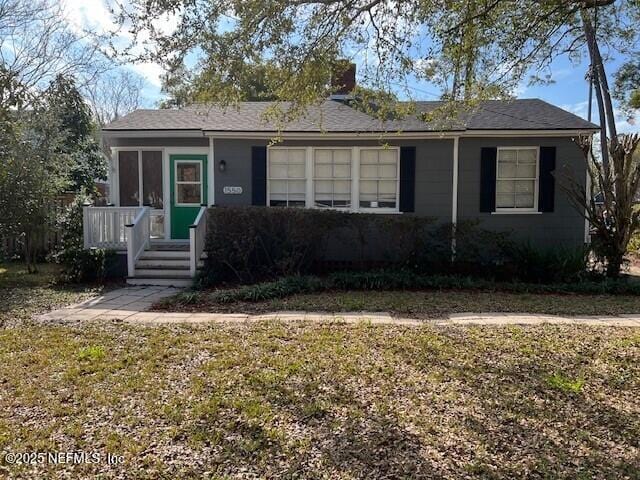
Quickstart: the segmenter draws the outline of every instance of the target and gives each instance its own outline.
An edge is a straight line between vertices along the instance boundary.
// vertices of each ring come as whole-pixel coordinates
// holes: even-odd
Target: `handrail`
[[[136,262],[144,250],[150,246],[150,207],[142,207],[140,212],[138,213],[130,224],[125,225],[127,233],[127,259],[128,273],[129,277],[135,277],[135,266]]]
[[[190,248],[190,271],[191,277],[196,277],[198,263],[203,254],[206,241],[207,223],[207,206],[203,204],[200,209],[193,223],[189,228]]]

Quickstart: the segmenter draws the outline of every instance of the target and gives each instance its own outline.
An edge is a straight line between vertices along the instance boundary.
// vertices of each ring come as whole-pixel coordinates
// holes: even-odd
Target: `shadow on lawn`
[[[310,478],[324,477],[357,478],[524,478],[613,478],[637,474],[639,465],[631,453],[639,447],[640,421],[634,413],[614,406],[598,393],[570,393],[552,388],[546,381],[548,371],[591,361],[589,351],[584,358],[561,359],[551,354],[542,362],[545,352],[530,358],[502,350],[491,354],[479,346],[474,352],[474,340],[456,336],[440,335],[438,346],[421,345],[416,349],[395,350],[394,361],[404,361],[419,376],[411,391],[407,389],[406,378],[381,375],[368,395],[329,369],[331,362],[302,369],[283,377],[240,374],[222,381],[223,385],[235,384],[239,397],[227,394],[217,398],[213,414],[199,417],[196,436],[215,448],[211,459],[214,469],[232,475],[243,471],[259,477]],[[252,362],[265,368],[265,358],[248,356],[238,363]],[[633,387],[633,382],[618,387],[625,391]],[[351,374],[379,375],[355,370]],[[465,347],[468,354],[455,353]]]
[[[439,470],[437,464],[424,456],[420,438],[398,424],[393,416],[369,412],[365,418],[358,415],[344,417],[328,412],[309,413],[314,407],[313,400],[301,400],[294,403],[281,402],[269,403],[267,408],[275,413],[276,417],[283,415],[293,430],[284,433],[276,432],[270,422],[256,422],[241,415],[234,422],[223,421],[225,432],[220,429],[220,417],[200,423],[197,436],[206,443],[214,446],[219,453],[210,457],[214,469],[232,475],[243,471],[261,478],[315,478],[323,476],[327,478],[414,478],[440,476],[445,472]],[[300,434],[304,439],[294,440]]]

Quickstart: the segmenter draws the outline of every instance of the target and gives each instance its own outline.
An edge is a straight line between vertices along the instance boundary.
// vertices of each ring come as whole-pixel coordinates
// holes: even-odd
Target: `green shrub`
[[[59,227],[62,232],[61,248],[51,256],[51,260],[61,264],[63,268],[61,274],[63,280],[71,282],[101,281],[118,275],[117,266],[118,255],[115,251],[104,249],[85,249],[84,244],[82,218],[82,210],[85,198],[79,195],[58,220]]]
[[[570,248],[562,247],[537,248],[528,243],[511,243],[506,246],[505,253],[506,262],[502,277],[509,280],[519,280],[524,282],[543,283],[556,283],[575,282],[585,278],[593,273],[587,271],[589,248],[585,247]]]
[[[339,213],[297,209],[271,209],[256,207],[219,207],[210,209],[209,213],[206,251],[207,257],[202,274],[202,283],[213,284],[223,281],[232,281],[240,283],[250,283],[258,280],[280,276],[307,273],[322,250],[326,231],[334,228]]]
[[[272,282],[267,282],[254,285],[248,286],[233,290],[224,290],[217,292],[214,296],[215,300],[220,303],[230,303],[238,301],[245,301],[254,302],[286,297],[300,293],[311,293],[320,291],[326,288],[326,283],[321,278],[310,276],[294,276],[292,277],[285,277],[279,280]]]
[[[548,284],[517,282],[500,282],[457,275],[422,275],[409,270],[381,270],[365,272],[337,272],[324,277],[310,276],[285,277],[277,281],[261,283],[234,289],[216,291],[213,295],[213,301],[224,304],[239,302],[256,302],[284,298],[296,294],[313,293],[325,291],[357,291],[408,290],[437,290],[464,289],[538,294],[553,293],[576,294],[621,294],[640,295],[640,283],[627,281],[623,279],[605,279],[601,281],[582,281],[571,283],[558,283]],[[192,303],[194,298],[181,298],[180,303]]]
[[[560,248],[540,249],[513,241],[508,233],[485,230],[476,222],[462,222],[456,226],[455,261],[452,250],[452,225],[444,223],[437,224],[432,219],[409,215],[355,214],[322,210],[251,207],[217,207],[209,211],[209,229],[206,248],[208,255],[199,281],[202,286],[216,285],[225,282],[248,284],[290,276],[298,276],[339,271],[406,270],[419,274],[471,276],[496,280],[544,283],[573,282],[586,276],[587,255],[585,249],[566,249]]]
[[[200,278],[201,285],[205,286],[228,282],[244,284],[286,276],[335,271],[344,269],[369,270],[384,267],[448,273],[454,272],[463,262],[453,265],[451,261],[451,226],[447,224],[435,224],[432,219],[408,215],[353,214],[335,211],[285,208],[274,209],[258,207],[217,207],[209,211],[209,229],[207,237],[207,259]],[[469,236],[468,247],[460,250],[471,258],[474,252],[487,252],[495,245],[501,245],[502,234],[482,231],[475,225],[466,229],[475,233],[475,237]],[[479,262],[470,260],[466,263],[475,267]]]

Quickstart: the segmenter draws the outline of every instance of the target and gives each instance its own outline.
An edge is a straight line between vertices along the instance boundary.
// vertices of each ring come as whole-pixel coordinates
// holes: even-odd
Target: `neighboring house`
[[[480,221],[484,228],[511,232],[535,245],[581,245],[585,240],[585,221],[557,185],[559,175],[569,174],[582,182],[586,181],[585,163],[581,151],[571,138],[596,132],[597,126],[559,108],[537,99],[484,102],[458,126],[443,132],[415,117],[383,123],[339,101],[331,100],[310,109],[306,117],[278,128],[262,119],[269,102],[248,102],[226,108],[200,106],[176,110],[138,110],[106,126],[102,133],[113,149],[109,189],[114,207],[89,207],[85,214],[86,245],[129,249],[129,275],[138,283],[151,282],[150,277],[164,277],[167,283],[182,283],[174,278],[194,274],[204,241],[206,218],[200,206],[255,205],[324,208],[381,214],[407,214],[432,217],[442,222]],[[436,107],[439,102],[417,102],[418,112],[427,113]],[[270,146],[271,140],[280,133],[281,141]],[[150,233],[146,232],[147,215],[150,219]],[[130,232],[125,243],[124,223]],[[149,245],[155,245],[156,252],[148,252]]]

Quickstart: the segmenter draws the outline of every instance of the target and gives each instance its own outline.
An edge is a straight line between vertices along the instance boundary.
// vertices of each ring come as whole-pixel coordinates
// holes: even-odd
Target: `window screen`
[[[139,181],[139,176],[138,151],[118,151],[119,185],[120,206],[140,206]]]

